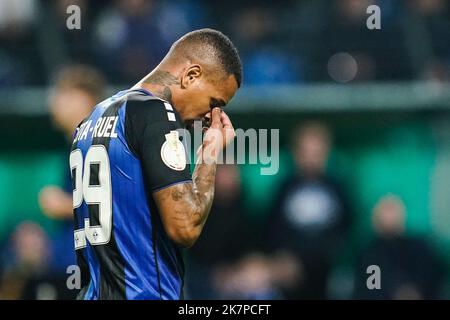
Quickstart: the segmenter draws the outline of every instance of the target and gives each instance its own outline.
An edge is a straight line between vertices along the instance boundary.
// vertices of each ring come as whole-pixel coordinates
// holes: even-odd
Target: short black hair
[[[178,40],[175,44],[180,43],[198,44],[210,46],[213,51],[208,54],[214,54],[216,57],[222,68],[227,75],[233,75],[237,82],[239,88],[242,82],[242,65],[237,48],[235,46],[229,38],[221,32],[210,28],[205,28],[203,29],[195,30],[186,34]]]

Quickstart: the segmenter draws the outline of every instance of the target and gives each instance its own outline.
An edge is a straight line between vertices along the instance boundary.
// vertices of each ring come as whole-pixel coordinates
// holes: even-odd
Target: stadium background
[[[90,64],[106,74],[109,92],[129,87],[154,67],[175,39],[186,32],[201,27],[217,28],[230,36],[240,50],[244,66],[244,86],[228,108],[236,128],[280,128],[280,173],[274,176],[260,176],[259,165],[242,165],[240,169],[243,199],[239,204],[252,225],[258,230],[263,229],[282,181],[295,172],[290,140],[295,128],[305,122],[319,121],[333,132],[333,143],[327,171],[338,180],[347,194],[352,207],[352,222],[344,244],[333,260],[333,269],[328,278],[326,298],[351,298],[356,258],[374,236],[371,220],[372,210],[380,198],[391,192],[401,198],[405,205],[407,234],[429,241],[444,263],[445,275],[440,282],[438,298],[450,298],[450,189],[448,183],[450,176],[450,4],[444,0],[398,0],[284,1],[209,1],[191,0],[169,1],[66,1],[0,0],[0,227],[1,269],[6,270],[11,263],[11,239],[18,225],[26,221],[36,222],[50,239],[61,230],[61,222],[49,218],[41,212],[38,201],[39,191],[47,184],[63,185],[67,156],[67,147],[63,136],[53,127],[48,112],[48,93],[53,77],[59,68],[74,63]],[[355,78],[346,83],[339,83],[345,68],[330,69],[330,58],[341,51],[350,54],[358,64]],[[82,30],[66,29],[66,7],[71,4],[80,5],[82,12]],[[368,16],[365,11],[371,3],[381,7],[381,30],[368,30],[365,23]],[[352,61],[340,60],[347,68]],[[204,292],[199,297],[216,297]]]

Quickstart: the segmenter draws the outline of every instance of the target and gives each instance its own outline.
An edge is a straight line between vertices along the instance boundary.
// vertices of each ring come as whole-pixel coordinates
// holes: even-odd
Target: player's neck
[[[172,72],[168,71],[171,68],[166,68],[163,70],[157,68],[150,73],[137,83],[132,89],[140,88],[149,91],[153,95],[166,101],[171,104],[180,115],[183,120],[183,110],[179,110],[173,101],[172,96],[172,90],[174,86],[180,86],[180,81]]]
[[[171,98],[171,94],[168,94],[168,92],[166,88],[159,85],[151,84],[147,84],[141,81],[135,85],[130,89],[143,89],[149,92],[154,96],[164,100],[172,104]]]
[[[172,97],[172,93],[170,87],[173,85],[179,85],[180,83],[178,79],[170,72],[165,70],[155,69],[136,84],[133,88],[139,87],[145,89],[149,91],[154,95],[172,104],[173,104]]]

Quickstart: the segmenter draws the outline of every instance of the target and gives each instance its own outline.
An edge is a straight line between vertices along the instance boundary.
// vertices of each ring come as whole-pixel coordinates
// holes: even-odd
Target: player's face
[[[217,107],[222,108],[231,100],[238,88],[236,78],[231,75],[224,79],[212,79],[212,77],[199,76],[189,80],[186,86],[176,94],[173,95],[173,102],[175,106],[180,106],[181,111],[180,112],[181,116],[184,121],[190,121],[200,119],[209,113],[212,108]]]

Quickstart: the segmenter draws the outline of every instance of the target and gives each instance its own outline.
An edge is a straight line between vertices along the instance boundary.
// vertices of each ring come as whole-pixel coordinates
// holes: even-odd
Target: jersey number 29
[[[70,166],[75,184],[73,192],[73,208],[75,209],[81,206],[84,201],[88,205],[98,205],[99,218],[100,225],[91,226],[89,217],[84,219],[84,228],[79,229],[74,231],[75,249],[80,249],[86,247],[86,238],[91,245],[102,245],[108,243],[111,237],[112,225],[112,201],[111,178],[109,159],[107,149],[102,145],[92,145],[86,154],[83,164],[83,156],[80,149],[73,150],[70,155]],[[96,171],[98,171],[98,177],[94,177]],[[99,170],[93,170],[94,168]]]

